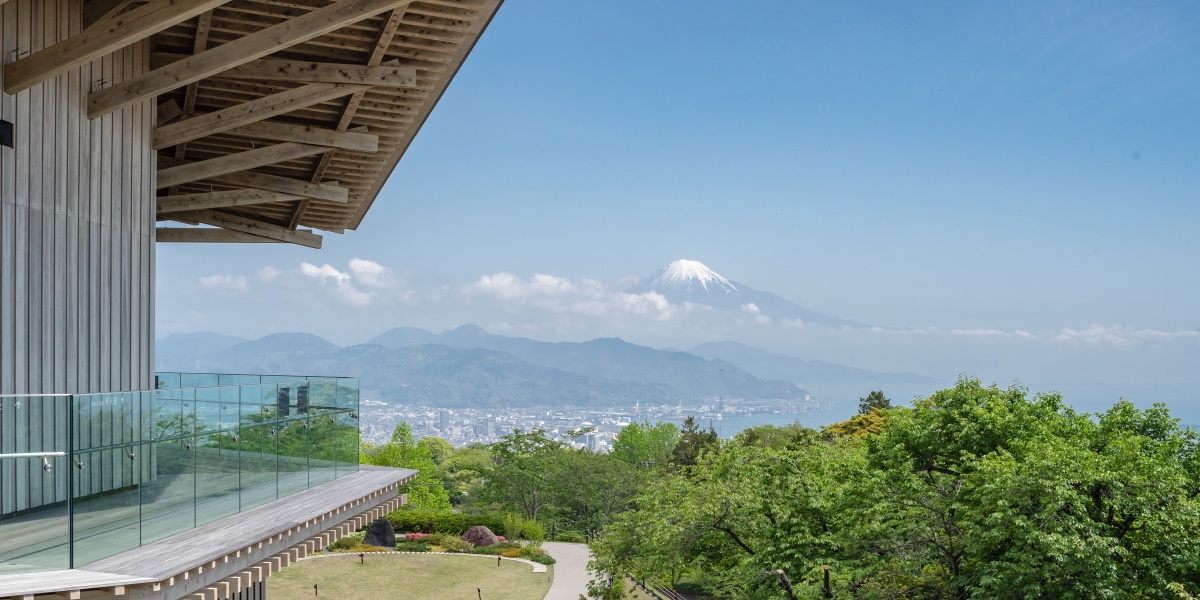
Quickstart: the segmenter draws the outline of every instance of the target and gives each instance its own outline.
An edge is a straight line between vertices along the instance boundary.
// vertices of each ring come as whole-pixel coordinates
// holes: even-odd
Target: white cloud
[[[750,313],[757,314],[762,313],[755,303],[749,303],[741,306],[742,310]]]
[[[303,275],[319,279],[333,279],[338,282],[345,281],[349,281],[351,275],[340,271],[330,265],[326,264],[319,267],[309,263],[300,263],[300,271]]]
[[[301,263],[299,270],[301,274],[318,280],[323,283],[332,282],[336,296],[344,303],[353,306],[364,306],[370,302],[374,294],[373,292],[363,292],[355,286],[349,273],[343,272],[327,264],[318,267],[309,263]]]
[[[661,294],[654,292],[634,294],[611,290],[600,281],[589,279],[583,279],[575,281],[546,274],[535,274],[527,280],[505,271],[480,277],[477,281],[460,288],[465,296],[479,295],[489,296],[515,306],[524,306],[542,309],[561,314],[572,314],[590,317],[602,317],[617,314],[628,314],[653,317],[662,320],[673,318],[681,311],[691,310],[688,306],[673,305]]]
[[[390,288],[395,286],[396,282],[389,269],[377,262],[358,258],[351,258],[348,263],[353,280],[369,287],[382,288]]]
[[[202,286],[209,289],[226,289],[236,291],[244,291],[248,289],[248,283],[246,277],[242,276],[226,275],[212,275],[210,276],[199,277],[199,281]]]
[[[976,328],[972,329],[950,329],[949,335],[975,337],[1009,337],[1013,335],[1008,332],[993,329]]]
[[[1140,329],[1122,325],[1106,325],[1092,324],[1088,328],[1079,330],[1064,327],[1053,339],[1060,342],[1091,345],[1127,346],[1141,343],[1164,342],[1178,340],[1200,340],[1200,330],[1170,330]]]

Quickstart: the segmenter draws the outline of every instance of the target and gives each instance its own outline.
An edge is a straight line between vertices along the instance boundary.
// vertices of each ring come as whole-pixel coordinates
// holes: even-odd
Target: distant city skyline
[[[160,245],[158,249],[158,335],[207,329],[251,338],[275,331],[310,331],[340,344],[358,343],[397,325],[439,330],[473,322],[495,333],[552,341],[614,336],[656,347],[687,347],[728,338],[803,358],[949,378],[963,371],[996,381],[1200,383],[1200,317],[1195,309],[1200,292],[1200,168],[1200,38],[1200,10],[1182,3],[931,3],[893,7],[762,2],[753,19],[716,2],[636,4],[640,19],[629,21],[629,2],[591,4],[532,1],[506,4],[389,181],[361,230],[327,238],[322,253],[289,246]],[[717,315],[620,295],[628,286],[681,257],[700,261],[726,276],[822,313],[878,327],[851,331],[755,322],[754,315]]]

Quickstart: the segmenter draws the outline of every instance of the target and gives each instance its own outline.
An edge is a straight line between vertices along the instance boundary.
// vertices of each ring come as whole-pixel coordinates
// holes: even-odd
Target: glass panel
[[[161,389],[180,388],[181,374],[172,372],[159,372],[155,374],[155,385],[156,389]]]
[[[196,487],[196,438],[188,436],[142,445],[141,451],[150,464],[150,471],[142,482],[142,541],[147,543],[196,527],[195,501]]]
[[[74,566],[79,567],[99,559],[137,547],[140,541],[138,472],[135,468],[136,460],[135,446],[75,453],[73,473],[75,493],[72,514],[74,522]]]
[[[337,441],[336,446],[339,451],[336,468],[336,477],[342,477],[358,471],[359,431],[357,421],[346,412],[335,415]]]
[[[241,453],[240,457],[241,475],[241,509],[244,510],[274,500],[278,497],[276,442],[274,425],[267,424],[241,428]]]
[[[220,384],[218,375],[205,373],[185,373],[180,375],[181,388],[195,388],[216,386]]]
[[[70,473],[68,457],[0,457],[0,575],[69,568],[69,518],[66,503]],[[68,396],[8,396],[0,398],[0,454],[66,452],[68,439],[67,417],[70,405]]]
[[[302,491],[309,487],[309,435],[310,427],[308,418],[300,418],[280,424],[278,440],[279,490],[280,497]]]
[[[223,386],[230,385],[248,385],[261,383],[261,377],[256,375],[236,374],[222,374],[218,376],[219,384]]]
[[[236,513],[240,511],[240,437],[236,430],[227,432],[212,434],[198,438],[196,453],[196,471],[197,525],[201,525]]]

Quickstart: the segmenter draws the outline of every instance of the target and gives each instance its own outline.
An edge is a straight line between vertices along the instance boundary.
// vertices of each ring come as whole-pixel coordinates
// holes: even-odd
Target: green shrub
[[[430,545],[432,551],[437,552],[466,553],[474,551],[474,545],[461,539],[454,535],[438,533],[422,539],[422,543],[426,543]]]
[[[432,549],[430,543],[420,542],[398,542],[395,548],[397,551],[416,552],[428,552]]]
[[[524,519],[521,517],[510,513],[504,516],[504,525],[503,532],[507,540],[515,540],[521,537],[523,529]]]
[[[488,527],[491,531],[502,531],[504,526],[504,517],[494,513],[470,514],[453,512],[423,511],[401,509],[385,515],[397,533],[413,532],[430,533],[442,533],[460,535],[472,526],[480,525]]]
[[[547,556],[530,557],[528,560],[539,563],[547,565],[552,565],[556,563],[555,559],[547,555]]]
[[[375,546],[364,545],[361,540],[352,536],[338,539],[327,547],[327,551],[338,553],[353,553],[384,552],[389,549]]]
[[[488,546],[477,547],[472,551],[477,554],[496,555],[501,555],[508,550],[519,550],[523,547],[515,542],[506,541]]]
[[[538,545],[545,540],[545,528],[539,521],[528,519],[518,515],[509,514],[504,517],[504,535],[508,540],[523,539],[533,542]]]
[[[582,534],[573,532],[558,533],[554,538],[554,541],[573,543],[586,543],[586,539]]]
[[[542,524],[535,520],[526,520],[522,528],[523,538],[531,542],[536,545],[540,545],[545,539],[545,529]]]

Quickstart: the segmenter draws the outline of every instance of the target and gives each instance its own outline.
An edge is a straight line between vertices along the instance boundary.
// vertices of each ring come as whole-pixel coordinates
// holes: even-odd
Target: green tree
[[[679,440],[673,448],[671,460],[674,465],[685,467],[695,465],[700,457],[704,452],[719,447],[719,439],[717,433],[710,427],[707,431],[701,430],[693,416],[688,416],[684,421]]]
[[[865,397],[859,398],[859,405],[858,414],[868,414],[876,410],[885,410],[892,407],[890,399],[885,396],[881,390],[872,391]]]
[[[631,465],[642,467],[648,467],[666,464],[670,459],[672,451],[680,438],[679,428],[672,423],[662,422],[652,424],[647,421],[642,423],[635,422],[625,426],[613,439],[610,455]]]
[[[547,438],[543,429],[523,434],[515,430],[491,445],[490,450],[494,466],[481,491],[484,500],[519,511],[528,519],[537,520],[540,512],[551,500],[552,473],[565,443]]]
[[[434,461],[430,449],[417,443],[414,439],[410,425],[406,422],[401,422],[395,429],[389,442],[376,446],[364,442],[360,454],[360,463],[374,465],[418,470],[419,474],[414,480],[402,487],[401,492],[408,495],[408,507],[418,510],[450,510],[449,494],[443,484],[438,467]]]
[[[436,465],[440,467],[445,464],[454,453],[454,449],[453,445],[443,438],[426,436],[420,439],[417,444],[429,450],[430,456]]]

